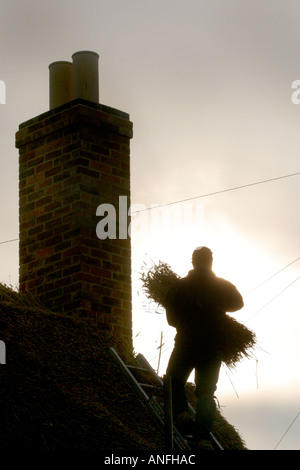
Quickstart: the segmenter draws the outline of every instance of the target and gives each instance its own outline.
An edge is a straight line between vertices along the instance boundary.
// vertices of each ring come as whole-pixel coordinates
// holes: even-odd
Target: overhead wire
[[[15,239],[7,240],[0,242],[0,245],[12,242],[17,241],[20,239],[18,238]]]
[[[283,179],[300,175],[300,172],[297,172],[289,174],[264,180],[233,187],[208,193],[179,200],[167,203],[144,208],[130,212],[133,214],[168,206],[181,203],[186,202],[193,200],[211,196],[216,195],[241,189],[249,187],[263,184]]]
[[[259,185],[280,180],[300,175],[300,171],[298,172],[292,173],[285,175],[280,176],[254,182],[246,184],[225,189],[212,192],[175,201],[163,204],[153,206],[137,210],[130,213],[135,214],[141,212],[155,209],[163,207],[181,203],[193,200],[211,196],[233,191],[245,188]],[[0,245],[20,240],[16,237],[15,239],[7,240],[0,242]]]
[[[250,317],[244,322],[246,323],[252,319],[272,302],[277,298],[290,287],[300,279],[300,276],[297,277],[297,278],[288,285],[272,298],[257,311]]]
[[[258,285],[253,289],[252,289],[251,293],[262,286],[268,282],[276,276],[282,272],[290,266],[300,259],[300,257],[298,257],[291,262],[285,266],[275,273]]]
[[[276,445],[274,449],[275,451],[279,445],[282,441],[283,439],[291,428],[300,414],[300,411],[299,411],[296,416],[293,420],[291,424],[289,425],[287,429],[284,433],[282,437],[281,437],[279,441]]]
[[[292,265],[300,259],[300,257],[297,257],[291,262],[286,265],[278,271],[269,277],[258,285],[253,289],[251,290],[250,294],[268,282],[276,276]],[[297,281],[300,277],[299,275],[292,283],[291,283],[283,289],[276,295],[271,299],[257,311],[250,317],[244,322],[246,323],[255,316],[266,307],[274,300],[280,295]]]

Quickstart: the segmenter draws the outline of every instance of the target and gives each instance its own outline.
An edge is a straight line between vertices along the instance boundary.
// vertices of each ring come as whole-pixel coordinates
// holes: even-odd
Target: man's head
[[[212,252],[209,248],[202,246],[204,247],[199,247],[195,249],[192,255],[192,263],[194,267],[194,268],[201,267],[206,267],[211,269],[212,268],[213,256]]]

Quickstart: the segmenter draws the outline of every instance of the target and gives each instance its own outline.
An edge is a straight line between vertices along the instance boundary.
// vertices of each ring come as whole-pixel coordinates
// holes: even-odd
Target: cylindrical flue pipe
[[[49,92],[49,103],[50,109],[60,106],[72,100],[73,98],[73,92],[72,71],[73,65],[71,62],[63,61],[58,61],[50,64],[49,67],[49,79],[50,83]]]
[[[99,81],[98,66],[99,56],[97,53],[90,51],[78,51],[72,55],[73,63],[73,99],[80,98],[97,103],[99,103]]]

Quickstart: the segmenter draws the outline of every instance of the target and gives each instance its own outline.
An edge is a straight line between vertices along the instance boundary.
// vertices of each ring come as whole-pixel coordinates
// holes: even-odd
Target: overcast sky
[[[79,50],[94,50],[100,55],[100,102],[129,113],[134,126],[134,137],[131,143],[131,178],[133,210],[185,200],[184,202],[135,214],[132,226],[133,274],[134,292],[139,292],[138,273],[143,261],[163,259],[179,274],[184,276],[191,267],[191,253],[196,246],[206,244],[214,250],[214,272],[235,283],[245,298],[245,308],[234,316],[256,332],[260,345],[253,360],[243,361],[235,371],[222,370],[217,394],[224,414],[240,431],[250,449],[273,449],[300,410],[299,395],[300,380],[299,363],[300,348],[299,293],[300,248],[299,176],[284,177],[300,172],[300,105],[292,103],[292,82],[300,78],[300,2],[245,0],[150,0],[0,0],[0,79],[6,83],[6,104],[0,104],[0,207],[1,221],[0,242],[18,238],[18,153],[14,145],[16,132],[19,124],[48,110],[48,64],[58,60],[70,60],[73,53]],[[153,313],[155,308],[134,295],[134,329],[136,349],[157,365],[157,350],[162,330],[165,338],[161,368],[162,372],[171,351],[173,334],[162,316]],[[0,280],[14,285],[18,284],[18,242],[1,244]],[[281,442],[277,449],[299,449],[300,417]],[[284,176],[274,181],[199,198],[203,195]],[[254,288],[291,263],[292,264],[259,288]]]

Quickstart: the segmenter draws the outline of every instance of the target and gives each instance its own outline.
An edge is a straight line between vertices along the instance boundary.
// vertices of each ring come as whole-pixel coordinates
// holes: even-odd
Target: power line
[[[197,199],[215,195],[220,194],[245,188],[262,184],[279,180],[291,177],[300,175],[300,172],[294,173],[260,181],[246,184],[243,185],[216,191],[192,197],[163,204],[153,206],[130,212],[133,214],[141,212],[155,209],[168,206],[185,202]]]
[[[16,241],[20,240],[17,238],[15,239],[13,239],[0,242],[0,244],[4,244]]]
[[[277,177],[263,180],[238,186],[221,190],[208,193],[192,197],[163,204],[157,205],[131,212],[133,214],[141,212],[155,209],[163,207],[181,203],[210,196],[224,193],[234,191],[240,189],[258,185],[283,179],[291,177],[300,175],[300,172],[294,173]],[[16,239],[8,240],[0,242],[0,245],[20,240],[17,237]]]
[[[300,279],[300,277],[299,275],[296,279],[283,289],[276,295],[263,306],[255,313],[244,323],[246,323],[250,320],[265,308],[272,302],[280,295],[285,291],[297,281]]]
[[[290,266],[300,259],[300,257],[297,257],[297,258],[282,268],[271,276],[261,283],[254,288],[251,292],[252,292],[259,288],[266,283],[282,272]]]
[[[292,422],[287,429],[275,447],[274,450],[276,450],[278,446],[286,435],[296,420],[300,414],[300,411],[299,411],[296,416],[293,420]]]

